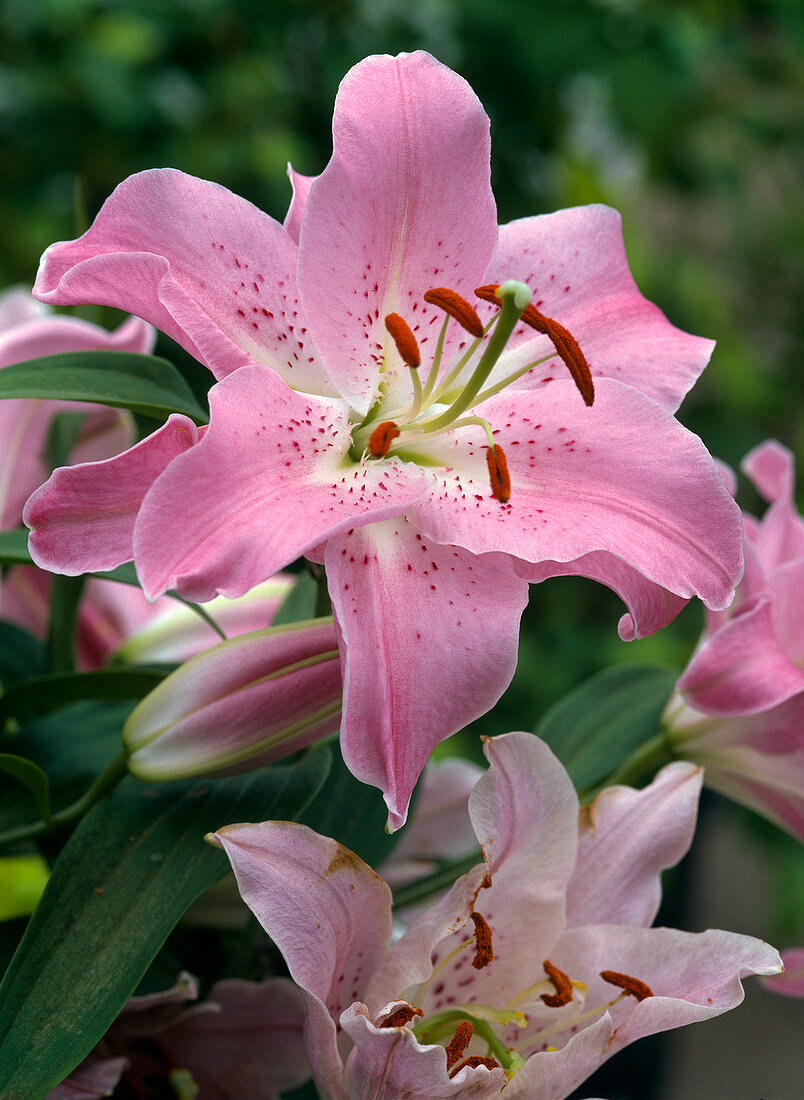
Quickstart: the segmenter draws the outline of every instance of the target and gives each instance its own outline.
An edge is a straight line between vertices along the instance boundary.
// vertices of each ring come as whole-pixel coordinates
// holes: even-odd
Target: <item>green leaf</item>
[[[318,586],[306,569],[297,575],[296,582],[283,602],[273,620],[272,625],[276,626],[315,618]]]
[[[0,770],[13,777],[28,790],[43,821],[50,822],[51,818],[51,812],[48,777],[40,767],[27,758],[6,753],[0,753]]]
[[[21,721],[54,711],[65,705],[79,700],[100,699],[141,699],[161,682],[172,668],[144,667],[114,668],[82,672],[55,673],[26,680],[10,687],[0,698],[0,728],[9,717],[14,717]]]
[[[62,810],[84,794],[94,780],[120,751],[122,727],[132,708],[132,703],[77,702],[69,705],[55,714],[39,718],[25,725],[20,733],[5,739],[4,746],[38,765],[49,778],[50,798],[54,812]],[[30,802],[16,784],[0,775],[0,833],[31,821]]]
[[[16,529],[0,532],[0,565],[33,565],[32,560],[28,551],[28,531],[25,527]]]
[[[0,987],[0,1094],[4,1100],[42,1100],[96,1044],[133,992],[167,935],[193,901],[227,872],[230,865],[221,851],[203,843],[204,834],[232,822],[273,818],[294,820],[327,777],[330,755],[324,747],[307,754],[298,764],[216,781],[184,782],[149,788],[129,779],[85,816],[55,863],[46,890]]]
[[[46,649],[49,667],[53,672],[62,673],[72,672],[75,668],[74,641],[78,608],[85,582],[85,576],[73,576],[53,575],[50,587],[50,612],[49,629]]]
[[[552,707],[544,716],[535,731],[552,749],[567,769],[576,787],[585,790],[603,781],[639,747],[657,733],[661,716],[679,674],[671,670],[651,666],[629,665],[607,670],[589,679]]]
[[[0,375],[0,398],[51,399],[97,403],[129,410],[161,421],[174,412],[183,413],[198,423],[205,423],[208,418],[181,374],[169,361],[155,357],[126,352],[105,351],[80,351],[49,356],[5,367]]]
[[[28,632],[9,622],[0,622],[0,687],[5,688],[18,681],[44,674],[46,670],[44,649],[40,641]]]

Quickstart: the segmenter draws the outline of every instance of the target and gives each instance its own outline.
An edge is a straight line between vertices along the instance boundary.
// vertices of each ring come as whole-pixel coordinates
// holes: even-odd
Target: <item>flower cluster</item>
[[[170,788],[179,803],[225,789],[240,808],[242,774],[299,754],[286,768],[261,771],[301,820],[343,823],[353,812],[330,795],[325,772],[303,793],[293,787],[305,765],[333,757],[309,746],[336,734],[351,776],[382,791],[390,834],[404,826],[421,775],[413,817],[380,875],[345,845],[294,819],[222,825],[206,837],[229,858],[238,892],[283,957],[292,978],[209,980],[203,1000],[189,974],[164,993],[130,997],[161,939],[120,977],[65,1079],[48,1078],[49,1100],[108,1095],[275,1098],[309,1078],[329,1100],[484,1097],[562,1100],[615,1052],[642,1036],[717,1016],[742,1001],[742,977],[762,973],[778,991],[800,996],[799,950],[786,980],[778,951],[758,939],[716,929],[696,934],[655,926],[663,871],[677,864],[691,844],[703,781],[745,801],[804,840],[804,523],[794,508],[793,456],[776,442],[755,449],[743,467],[770,506],[761,521],[739,513],[725,471],[674,414],[710,357],[712,342],[680,331],[640,293],[628,269],[617,212],[596,204],[499,225],[490,184],[489,120],[469,85],[427,53],[369,57],[346,74],[335,103],[332,158],[317,178],[290,171],[293,197],[283,225],[218,185],[164,168],[124,180],[80,239],[53,244],[43,256],[32,298],[19,289],[0,296],[0,368],[60,351],[151,352],[155,325],[212,372],[208,423],[174,409],[157,429],[138,438],[133,417],[92,404],[36,399],[0,400],[0,533],[28,525],[30,558],[11,554],[0,592],[4,618],[51,645],[60,590],[51,575],[84,576],[134,565],[110,578],[91,576],[76,599],[73,663],[33,686],[47,700],[69,681],[64,700],[103,698],[132,665],[149,686],[122,724],[123,753],[73,807],[51,812],[47,777],[34,759],[4,752],[2,765],[37,798],[43,821],[3,834],[12,844],[58,829],[100,802],[126,770],[128,793],[148,782],[214,777]],[[707,629],[666,710],[657,739],[679,756],[642,789],[599,783],[595,800],[582,805],[565,766],[537,736],[522,731],[484,740],[487,767],[429,759],[436,745],[490,710],[512,680],[528,586],[562,575],[586,576],[613,589],[625,603],[619,636],[634,640],[666,626],[693,596],[708,608]],[[114,333],[46,309],[90,303],[133,313]],[[246,947],[222,974],[274,975],[244,932]],[[51,460],[54,415],[80,412],[58,469]],[[142,879],[164,856],[145,839],[132,861]],[[30,689],[12,695],[6,717],[37,709]],[[297,572],[301,558],[318,583],[315,614]],[[202,845],[199,851],[225,874],[224,855]],[[624,765],[609,737],[609,778]],[[425,888],[403,905],[409,884]]]

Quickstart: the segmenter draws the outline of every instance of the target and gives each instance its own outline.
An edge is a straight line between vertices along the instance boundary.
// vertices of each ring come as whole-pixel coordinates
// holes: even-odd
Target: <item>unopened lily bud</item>
[[[129,753],[129,770],[142,780],[162,781],[217,772],[233,773],[247,770],[280,759],[336,731],[340,722],[342,690],[339,654],[333,621],[328,618],[281,626],[242,635],[211,647],[173,672],[134,709],[123,730],[123,741]]]

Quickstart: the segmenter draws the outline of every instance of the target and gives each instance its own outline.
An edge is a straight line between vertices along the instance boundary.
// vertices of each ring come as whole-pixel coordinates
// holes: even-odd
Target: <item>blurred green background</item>
[[[607,202],[622,211],[631,267],[642,290],[679,326],[719,341],[712,363],[682,408],[681,417],[717,455],[736,467],[746,450],[772,435],[800,454],[804,437],[797,287],[804,222],[800,200],[804,137],[804,10],[798,0],[674,0],[317,0],[286,0],[282,5],[228,0],[153,0],[137,3],[90,0],[0,0],[0,286],[33,280],[39,255],[51,241],[73,237],[119,181],[137,170],[165,165],[216,180],[282,219],[290,196],[285,162],[310,175],[321,171],[329,156],[331,108],[339,81],[349,67],[368,53],[428,49],[470,81],[491,115],[494,183],[501,221],[591,201]],[[604,589],[585,581],[561,579],[534,589],[523,629],[519,672],[501,703],[471,734],[533,727],[546,706],[591,674],[617,661],[648,661],[683,667],[702,625],[701,610],[693,605],[657,637],[625,646],[616,636],[619,602]],[[799,850],[772,829],[756,828],[745,814],[742,836],[773,866],[771,918],[783,946],[800,934],[804,883]],[[759,503],[743,484],[741,501],[751,508]],[[182,361],[182,354],[164,342],[159,350]],[[476,752],[477,738],[466,735],[463,750]],[[76,179],[86,208],[76,214]]]

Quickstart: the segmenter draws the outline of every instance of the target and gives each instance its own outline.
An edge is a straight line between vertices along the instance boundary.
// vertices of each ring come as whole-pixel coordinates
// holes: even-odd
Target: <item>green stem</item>
[[[618,767],[603,781],[579,792],[581,802],[591,801],[603,788],[619,784],[633,785],[649,772],[654,771],[675,758],[666,731],[663,729],[643,743]]]
[[[12,829],[0,834],[0,846],[16,843],[49,834],[81,818],[103,797],[113,789],[127,773],[128,753],[124,750],[115,757],[81,797],[76,801],[62,810],[54,814],[49,822],[41,821]]]
[[[463,857],[443,863],[436,871],[406,886],[402,887],[394,893],[393,906],[397,909],[417,903],[428,898],[433,894],[449,888],[461,875],[466,873],[484,859],[479,847]]]

